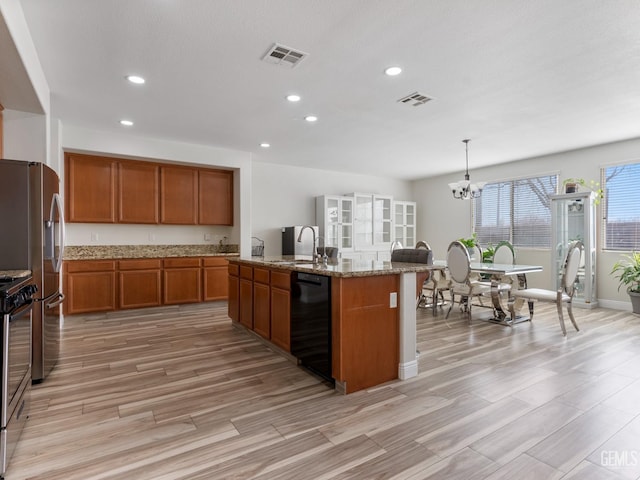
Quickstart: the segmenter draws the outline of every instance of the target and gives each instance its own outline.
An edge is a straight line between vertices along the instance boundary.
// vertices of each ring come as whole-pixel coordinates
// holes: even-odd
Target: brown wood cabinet
[[[271,273],[270,294],[271,324],[271,340],[276,346],[290,353],[290,326],[291,320],[290,305],[291,299],[290,295],[291,273],[287,271],[281,271],[273,270]]]
[[[163,260],[163,303],[168,305],[175,304],[196,303],[202,301],[201,275],[200,258],[194,257],[187,258],[168,258]]]
[[[198,223],[208,225],[233,225],[233,174],[231,171],[213,170],[199,170],[198,175],[199,184],[198,207]]]
[[[192,168],[184,167],[162,166],[160,169],[161,191],[161,223],[170,224],[196,224],[198,219],[198,171]]]
[[[253,270],[251,266],[240,265],[240,275],[239,298],[239,322],[246,327],[253,330]]]
[[[95,156],[66,153],[65,158],[65,193],[66,217],[68,222],[105,223],[116,223],[116,176],[118,163],[116,159]]]
[[[239,271],[239,265],[235,264],[228,264],[228,316],[235,322],[239,322],[239,290],[240,286]]]
[[[130,260],[122,260],[118,262],[119,309],[148,307],[161,305],[162,301],[161,290],[161,266],[162,261],[159,259],[134,259]]]
[[[63,304],[64,314],[71,314],[93,312],[99,312],[115,310],[117,306],[116,299],[116,261],[106,261],[96,261],[64,262],[64,289],[66,298]]]
[[[65,178],[66,212],[67,222],[115,223],[200,225],[233,225],[233,171],[173,165],[72,153],[66,152],[65,157]]]
[[[399,352],[399,324],[398,309],[389,307],[389,293],[399,291],[399,275],[385,275],[379,276],[332,278],[332,372],[335,379],[345,382],[347,394],[349,393],[380,384],[398,377]]]
[[[146,224],[157,224],[159,220],[159,165],[143,162],[119,162],[118,171],[118,222],[123,223]]]
[[[228,298],[229,292],[228,277],[228,262],[225,258],[219,257],[204,257],[202,260],[203,274],[203,301],[223,300]]]
[[[271,332],[270,321],[270,272],[268,268],[253,268],[253,327],[254,331],[266,339],[270,339]]]

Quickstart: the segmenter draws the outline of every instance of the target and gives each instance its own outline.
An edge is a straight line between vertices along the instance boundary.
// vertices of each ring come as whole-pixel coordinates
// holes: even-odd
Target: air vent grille
[[[422,105],[433,99],[426,95],[418,92],[415,92],[402,98],[397,101],[411,106],[418,106]]]
[[[262,60],[272,64],[293,68],[308,56],[308,54],[279,44],[274,44],[267,52],[262,59]]]

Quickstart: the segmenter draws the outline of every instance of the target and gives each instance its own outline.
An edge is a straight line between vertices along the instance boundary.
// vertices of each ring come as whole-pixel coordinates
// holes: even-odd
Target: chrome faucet
[[[302,241],[302,235],[304,231],[308,228],[311,229],[313,237],[313,243],[312,258],[313,264],[317,264],[316,240],[316,236],[315,231],[312,226],[306,225],[301,228],[297,241],[300,242]]]

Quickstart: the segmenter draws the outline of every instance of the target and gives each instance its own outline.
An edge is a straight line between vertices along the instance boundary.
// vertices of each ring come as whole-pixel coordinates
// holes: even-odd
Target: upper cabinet
[[[159,220],[159,169],[158,165],[141,162],[120,162],[118,170],[118,182],[117,187],[119,205],[118,214],[118,222],[123,223],[148,224],[156,224]]]
[[[162,166],[160,170],[161,186],[161,223],[170,224],[196,224],[198,218],[197,214],[198,210],[198,171],[190,168],[184,167]]]
[[[116,159],[67,153],[65,157],[66,217],[68,222],[101,223],[116,223],[116,176],[118,163]]]
[[[416,202],[402,201],[393,201],[394,213],[394,240],[399,242],[406,248],[412,248],[416,243]]]
[[[162,224],[191,225],[233,225],[233,171],[171,165],[78,154],[65,153],[65,184],[67,217],[69,222],[100,223]]]
[[[233,225],[233,174],[231,171],[213,170],[204,170],[200,169],[198,173],[199,200],[198,207],[198,223],[208,225]]]
[[[329,247],[337,247],[341,252],[353,250],[353,209],[354,199],[351,197],[330,195],[316,197],[316,221],[320,229],[320,234],[323,238],[325,243],[318,243]]]

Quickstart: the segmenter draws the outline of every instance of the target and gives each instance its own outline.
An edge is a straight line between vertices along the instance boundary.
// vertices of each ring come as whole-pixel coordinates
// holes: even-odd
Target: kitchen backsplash
[[[236,254],[239,252],[239,246],[236,244],[213,245],[209,244],[199,244],[197,245],[105,245],[95,246],[91,245],[75,246],[69,246],[65,247],[64,256],[64,260],[120,259],[123,258],[158,258],[173,257],[196,256],[210,256]]]

